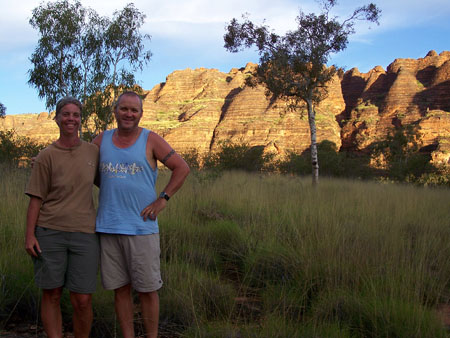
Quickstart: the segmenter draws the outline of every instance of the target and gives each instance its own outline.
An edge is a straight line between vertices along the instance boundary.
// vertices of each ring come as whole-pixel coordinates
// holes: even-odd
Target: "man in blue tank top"
[[[132,287],[138,292],[145,329],[148,337],[157,337],[159,312],[159,301],[157,290],[161,287],[159,233],[157,216],[166,206],[169,199],[182,185],[189,172],[189,168],[185,161],[178,155],[164,139],[153,132],[138,126],[143,113],[142,97],[133,92],[126,92],[118,97],[114,110],[118,128],[101,133],[93,142],[100,147],[100,193],[96,224],[96,231],[100,234],[101,256],[101,274],[104,288],[115,292],[115,309],[125,338],[134,337]],[[169,182],[160,194],[155,193],[158,160],[168,167],[172,172]]]

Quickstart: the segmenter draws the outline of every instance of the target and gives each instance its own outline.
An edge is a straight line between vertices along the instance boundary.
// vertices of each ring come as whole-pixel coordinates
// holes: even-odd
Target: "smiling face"
[[[132,95],[123,95],[118,102],[115,109],[115,116],[117,123],[119,129],[125,131],[131,131],[138,128],[139,122],[142,116],[142,111],[141,102],[138,96]]]
[[[59,127],[60,133],[67,136],[74,135],[78,135],[78,130],[81,123],[81,112],[78,106],[72,103],[68,103],[62,107],[58,115],[54,118]]]

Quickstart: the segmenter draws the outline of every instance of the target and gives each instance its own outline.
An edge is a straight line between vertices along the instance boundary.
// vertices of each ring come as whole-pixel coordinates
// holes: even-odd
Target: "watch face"
[[[161,192],[159,196],[161,198],[163,198],[167,200],[168,201],[170,197],[164,192]]]

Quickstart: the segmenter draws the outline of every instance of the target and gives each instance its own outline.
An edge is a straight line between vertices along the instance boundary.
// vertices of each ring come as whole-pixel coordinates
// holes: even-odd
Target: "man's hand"
[[[145,207],[141,213],[141,215],[146,222],[147,218],[151,220],[155,220],[160,211],[161,211],[166,207],[167,201],[163,198],[157,198],[154,202]]]
[[[37,257],[40,255],[41,251],[39,244],[34,234],[32,234],[26,236],[25,244],[25,248],[28,254],[33,257]]]

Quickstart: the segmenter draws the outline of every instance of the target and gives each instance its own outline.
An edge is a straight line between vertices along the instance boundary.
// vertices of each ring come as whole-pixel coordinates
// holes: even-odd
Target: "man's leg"
[[[70,299],[74,310],[73,315],[73,324],[74,334],[76,338],[88,338],[91,328],[93,319],[92,302],[92,294],[85,294],[70,292]]]
[[[124,338],[134,338],[133,307],[133,303],[131,295],[131,283],[124,286],[114,290],[115,294],[115,309],[117,317],[118,317],[122,332]]]
[[[62,287],[52,289],[44,289],[43,294],[41,308],[41,316],[45,332],[49,338],[62,338],[62,319],[60,307],[60,302],[62,291]]]
[[[143,293],[139,292],[139,296],[140,300],[142,316],[146,332],[146,337],[156,338],[158,333],[159,309],[159,297],[157,291],[149,292]]]

